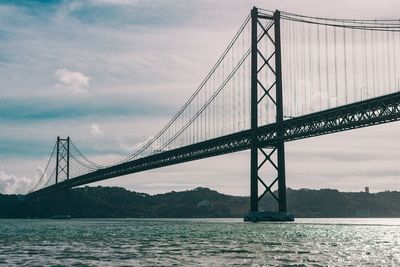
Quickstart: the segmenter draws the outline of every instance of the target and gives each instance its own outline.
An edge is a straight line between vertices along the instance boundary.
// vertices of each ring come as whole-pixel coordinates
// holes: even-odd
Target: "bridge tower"
[[[70,138],[68,137],[63,139],[58,136],[57,138],[56,163],[56,171],[55,182],[56,184],[62,179],[68,180],[70,174],[69,170],[70,170],[69,166],[70,160]]]
[[[245,220],[257,221],[260,220],[293,220],[293,216],[287,212],[286,197],[285,168],[285,148],[283,139],[279,138],[284,136],[283,130],[278,130],[278,141],[273,146],[265,147],[261,146],[257,137],[259,128],[258,113],[259,109],[265,108],[265,102],[261,105],[261,100],[265,97],[269,103],[275,107],[275,122],[279,124],[284,120],[283,107],[282,78],[281,55],[280,18],[280,11],[275,11],[273,16],[261,14],[255,6],[251,12],[251,146],[250,179],[250,212],[245,218]],[[259,212],[259,202],[266,194],[270,194],[277,202],[279,212]],[[274,174],[273,178],[264,176],[263,168],[270,168]],[[269,71],[271,79],[265,79],[260,73]],[[272,187],[278,184],[278,196],[274,193]],[[259,195],[259,185],[263,186],[263,192]]]
[[[70,137],[64,138],[60,138],[58,135],[57,139],[56,150],[56,163],[55,182],[56,186],[60,181],[69,180],[70,176]],[[52,218],[70,218],[69,211],[69,190],[67,189],[62,191],[56,190],[54,193],[54,205],[53,214]],[[62,204],[59,207],[58,204]]]

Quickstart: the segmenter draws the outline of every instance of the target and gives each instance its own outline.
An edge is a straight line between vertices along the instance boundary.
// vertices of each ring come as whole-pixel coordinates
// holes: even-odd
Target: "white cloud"
[[[92,125],[91,123],[90,130],[90,134],[94,137],[103,137],[104,135],[104,131],[102,130],[98,124],[94,123]]]
[[[117,135],[116,140],[117,142],[120,147],[121,148],[126,151],[132,152],[138,149],[138,145],[131,145],[127,144],[127,143],[122,137],[118,136]]]
[[[31,182],[31,188],[28,188],[31,190],[33,186],[37,186],[36,190],[37,189],[41,188],[47,181],[47,174],[45,173],[45,169],[42,167],[37,167],[35,171],[35,175],[33,180]],[[41,181],[40,178],[41,178],[42,178]],[[39,184],[37,184],[38,182],[39,182]],[[43,174],[43,178],[42,176]]]
[[[0,193],[7,194],[26,194],[30,188],[32,181],[31,179],[24,177],[17,177],[13,175],[6,174],[5,172],[1,171],[0,172]]]
[[[71,90],[78,93],[82,93],[86,92],[86,87],[88,86],[91,79],[89,76],[87,76],[82,73],[78,72],[74,72],[67,69],[58,69],[55,73],[55,75],[59,82],[56,86],[58,88],[63,88]]]
[[[145,138],[145,140],[132,145],[127,144],[127,143],[122,137],[118,136],[117,135],[116,140],[118,144],[123,150],[131,152],[134,152],[140,149],[151,140],[153,139],[153,136],[148,136],[150,137]]]

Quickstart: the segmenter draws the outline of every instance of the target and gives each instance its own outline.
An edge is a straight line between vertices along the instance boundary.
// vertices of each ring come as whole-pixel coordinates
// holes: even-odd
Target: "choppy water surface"
[[[197,266],[260,266],[283,265],[341,265],[372,265],[395,266],[400,264],[400,219],[297,219],[295,223],[245,223],[238,219],[162,219],[150,220],[128,219],[76,219],[63,221],[41,220],[0,220],[0,266],[16,265],[21,266],[75,265],[108,266]]]

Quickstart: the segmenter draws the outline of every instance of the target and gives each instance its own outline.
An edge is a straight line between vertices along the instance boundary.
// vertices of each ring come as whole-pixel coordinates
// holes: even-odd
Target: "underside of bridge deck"
[[[344,131],[396,121],[400,119],[400,93],[394,93],[392,94],[363,101],[299,117],[286,120],[280,123],[275,123],[259,127],[257,131],[257,136],[260,144],[264,147],[275,147],[276,143],[281,139],[285,142]],[[27,197],[35,197],[57,191],[125,175],[181,163],[230,153],[250,149],[251,143],[251,136],[250,129],[233,134],[217,138],[185,147],[163,152],[92,172],[84,175],[72,178],[31,193]],[[283,131],[284,135],[278,138],[278,131]]]

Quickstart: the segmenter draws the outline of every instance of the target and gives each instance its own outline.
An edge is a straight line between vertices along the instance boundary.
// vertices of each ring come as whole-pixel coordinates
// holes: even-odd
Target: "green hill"
[[[248,211],[249,203],[249,197],[233,196],[222,194],[207,188],[197,188],[192,190],[153,195],[134,192],[118,187],[102,187],[87,187],[71,189],[68,193],[60,193],[56,196],[49,196],[33,201],[27,201],[23,196],[9,195],[0,195],[0,218],[19,218],[34,217],[45,218],[55,214],[69,214],[75,218],[106,218],[139,217],[187,218],[198,217],[242,217]],[[360,193],[351,192],[347,193],[329,189],[313,190],[307,189],[295,190],[287,189],[288,210],[294,213],[296,217],[400,217],[400,192]],[[267,197],[260,204],[261,209],[270,210],[277,210],[273,198]]]

